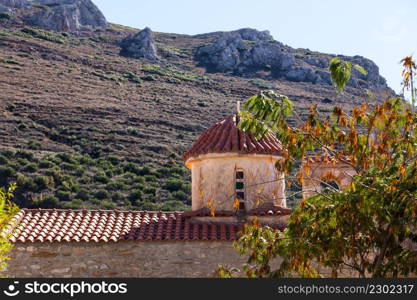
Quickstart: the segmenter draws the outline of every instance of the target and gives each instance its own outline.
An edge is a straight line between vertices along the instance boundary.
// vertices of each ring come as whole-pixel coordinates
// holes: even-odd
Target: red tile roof
[[[145,241],[234,241],[243,225],[237,222],[233,224],[194,223],[191,218],[185,217],[183,212],[161,212],[139,211],[71,210],[61,209],[23,209],[12,219],[14,225],[8,229],[12,232],[10,240],[14,242],[94,242]]]
[[[214,153],[226,153],[228,152],[244,154],[255,154],[282,155],[282,144],[271,134],[266,136],[260,140],[256,140],[254,136],[250,133],[245,133],[238,129],[239,118],[236,114],[230,116],[223,120],[215,124],[203,133],[193,145],[191,149],[184,154],[184,160],[203,154]]]

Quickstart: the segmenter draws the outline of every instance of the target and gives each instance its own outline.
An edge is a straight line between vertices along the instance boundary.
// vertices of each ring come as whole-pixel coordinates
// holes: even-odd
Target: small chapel
[[[268,134],[258,141],[252,134],[238,130],[239,114],[233,114],[216,123],[202,133],[183,157],[186,166],[192,171],[192,207],[188,212],[100,210],[38,209],[22,209],[13,219],[8,229],[14,246],[8,268],[4,272],[11,277],[210,277],[219,264],[240,267],[245,261],[232,246],[232,242],[238,238],[239,232],[245,224],[256,218],[260,224],[281,230],[285,229],[291,210],[287,206],[285,194],[285,176],[275,168],[276,161],[282,157],[282,145],[273,134]],[[315,161],[315,176],[328,178],[332,170],[341,170],[334,163],[329,170],[327,163]],[[312,179],[303,190],[303,197],[309,197],[320,188]],[[347,182],[339,171],[334,179],[343,187]]]

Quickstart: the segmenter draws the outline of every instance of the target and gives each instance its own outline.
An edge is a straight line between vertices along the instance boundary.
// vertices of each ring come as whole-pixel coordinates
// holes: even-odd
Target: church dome
[[[234,114],[219,122],[218,122],[201,134],[190,150],[185,153],[183,157],[185,161],[192,157],[212,153],[227,153],[250,154],[258,154],[278,156],[282,156],[282,145],[271,133],[260,140],[256,140],[253,134],[249,133],[245,133],[237,128],[239,121],[238,115]]]

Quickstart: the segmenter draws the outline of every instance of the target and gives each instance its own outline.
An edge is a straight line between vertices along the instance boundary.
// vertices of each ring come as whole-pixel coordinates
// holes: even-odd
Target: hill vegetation
[[[294,108],[302,118],[308,115],[310,104],[317,104],[320,111],[328,114],[336,104],[348,110],[369,100],[366,92],[356,87],[365,86],[374,94],[370,101],[378,102],[393,93],[386,85],[375,64],[361,57],[350,58],[355,63],[365,62],[369,77],[352,76],[352,81],[344,94],[338,95],[321,73],[320,80],[309,75],[326,71],[325,63],[334,56],[305,49],[294,49],[283,44],[285,54],[294,64],[284,73],[274,71],[274,66],[259,66],[259,61],[249,60],[248,55],[266,43],[276,46],[282,44],[276,41],[251,41],[247,34],[259,35],[260,31],[252,30],[236,33],[212,33],[194,36],[162,33],[152,33],[152,41],[156,54],[155,60],[120,56],[121,41],[138,33],[139,29],[113,24],[81,30],[54,31],[29,25],[18,13],[5,11],[0,19],[0,180],[2,186],[17,180],[16,201],[20,206],[31,207],[157,209],[185,209],[190,203],[190,172],[183,167],[182,156],[199,134],[212,124],[235,111],[236,101],[242,101],[263,89],[273,89],[290,97],[294,102]],[[212,66],[219,61],[208,57],[216,44],[217,59],[226,48],[218,49],[221,39],[230,38],[233,42],[243,40],[247,50],[237,49],[235,57],[241,59],[228,70],[220,70]],[[229,43],[227,47],[236,47]]]

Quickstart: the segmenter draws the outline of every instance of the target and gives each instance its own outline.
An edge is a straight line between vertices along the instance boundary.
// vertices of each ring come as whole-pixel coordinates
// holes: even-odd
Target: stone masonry
[[[12,277],[108,277],[116,278],[127,277],[212,277],[215,270],[219,264],[237,267],[242,267],[245,261],[245,257],[240,256],[233,247],[231,242],[212,241],[208,242],[193,241],[187,242],[150,242],[125,241],[114,243],[90,243],[83,242],[77,243],[16,243],[11,253],[12,258],[8,263],[8,267],[5,272],[7,276]]]

